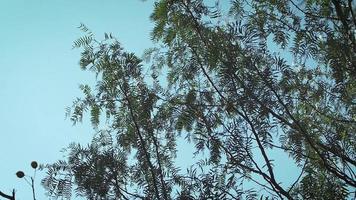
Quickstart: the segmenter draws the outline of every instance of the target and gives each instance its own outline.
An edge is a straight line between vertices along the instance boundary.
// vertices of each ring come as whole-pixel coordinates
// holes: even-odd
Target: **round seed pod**
[[[16,176],[19,178],[23,178],[25,175],[23,171],[18,171],[17,173],[16,171]]]
[[[35,169],[38,167],[38,163],[36,161],[32,161],[31,163],[31,167]]]

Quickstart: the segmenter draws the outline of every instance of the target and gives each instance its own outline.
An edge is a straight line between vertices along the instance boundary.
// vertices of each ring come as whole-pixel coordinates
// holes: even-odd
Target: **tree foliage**
[[[146,50],[146,64],[135,55],[124,51],[118,41],[111,35],[105,34],[104,41],[97,41],[89,30],[82,24],[81,29],[88,34],[74,42],[74,46],[82,49],[80,64],[83,70],[91,71],[97,75],[97,83],[93,88],[87,85],[80,86],[85,97],[76,99],[68,115],[74,123],[80,122],[85,112],[89,114],[93,126],[98,132],[91,143],[86,148],[76,144],[69,146],[67,160],[47,165],[48,175],[42,182],[49,194],[59,197],[70,198],[73,189],[79,194],[91,199],[272,199],[344,199],[355,195],[356,139],[356,61],[356,31],[355,6],[352,0],[286,0],[264,1],[234,0],[229,2],[194,0],[157,0],[151,18],[155,25],[151,35],[158,47]],[[281,183],[282,171],[276,171],[276,165],[284,165],[271,159],[275,151],[283,151],[300,170],[296,180],[290,185]],[[196,160],[194,165],[185,169],[180,169],[175,161],[178,150],[177,141],[183,139],[195,148]],[[253,187],[243,187],[246,182],[254,183]]]

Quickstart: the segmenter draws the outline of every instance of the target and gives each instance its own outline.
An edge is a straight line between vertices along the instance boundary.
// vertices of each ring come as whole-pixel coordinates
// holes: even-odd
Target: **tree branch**
[[[136,132],[138,136],[143,149],[146,160],[150,169],[151,175],[152,175],[153,183],[154,188],[157,199],[160,199],[159,191],[157,183],[157,178],[155,173],[155,169],[150,159],[150,155],[148,151],[146,146],[145,141],[141,133],[140,128],[138,124],[134,113],[133,110],[131,102],[126,90],[124,90],[120,83],[119,86],[119,87],[125,97],[127,102],[128,108],[130,112],[131,117],[136,129]]]
[[[11,200],[15,200],[15,190],[12,191],[12,196],[6,194],[0,191],[0,196],[2,196],[4,198]]]

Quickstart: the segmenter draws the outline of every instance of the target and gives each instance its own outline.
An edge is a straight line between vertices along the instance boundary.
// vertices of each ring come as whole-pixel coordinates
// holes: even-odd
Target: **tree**
[[[136,55],[124,51],[114,37],[105,33],[104,41],[97,41],[93,35],[85,26],[80,27],[87,35],[75,41],[74,46],[83,49],[80,61],[82,69],[95,72],[98,80],[94,90],[87,85],[80,86],[85,96],[75,100],[69,115],[74,123],[80,122],[85,112],[89,112],[92,124],[98,131],[91,144],[86,147],[76,144],[69,145],[67,160],[45,166],[49,175],[42,181],[51,196],[70,198],[74,183],[77,193],[91,199],[275,199],[344,199],[355,195],[356,138],[356,78],[355,10],[352,0],[319,0],[295,1],[291,0],[263,1],[236,0],[223,4],[200,0],[157,0],[151,18],[155,24],[151,35],[158,47],[147,50],[145,57],[148,61],[150,76],[143,72],[143,62]],[[300,167],[300,174],[293,184],[286,186],[276,177],[275,165],[282,164],[273,161],[270,156],[279,149],[291,157],[290,161]],[[186,172],[176,166],[177,142],[181,137],[195,147],[199,159]],[[246,181],[253,181],[255,189],[243,189],[242,184]],[[101,129],[100,121],[106,117],[105,129]]]

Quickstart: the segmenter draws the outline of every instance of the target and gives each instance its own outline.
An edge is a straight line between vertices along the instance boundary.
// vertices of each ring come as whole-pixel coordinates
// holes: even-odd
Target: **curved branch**
[[[15,190],[12,191],[12,196],[6,194],[0,191],[0,196],[2,196],[4,198],[11,200],[15,200]]]

